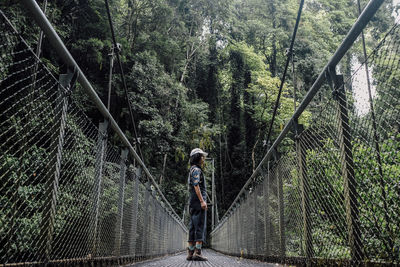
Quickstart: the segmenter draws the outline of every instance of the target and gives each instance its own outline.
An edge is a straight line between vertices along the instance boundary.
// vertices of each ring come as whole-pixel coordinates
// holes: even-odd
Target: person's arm
[[[199,185],[198,185],[194,186],[194,187],[196,194],[200,201],[201,207],[202,209],[207,210],[207,205],[202,196]]]
[[[195,190],[195,192],[200,202],[201,206],[202,209],[207,210],[207,205],[202,196],[199,185],[200,180],[201,170],[197,167],[193,169],[193,170],[191,173],[191,183]]]

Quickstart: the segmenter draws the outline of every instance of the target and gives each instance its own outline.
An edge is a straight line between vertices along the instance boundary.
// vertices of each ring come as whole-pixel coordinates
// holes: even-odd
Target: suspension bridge
[[[318,77],[283,129],[225,214],[217,222],[210,235],[210,248],[204,252],[210,259],[209,263],[187,262],[183,253],[187,245],[187,226],[166,199],[149,170],[110,113],[36,2],[32,0],[22,2],[70,72],[55,74],[36,54],[2,11],[0,15],[0,238],[0,263],[4,266],[69,265],[94,266],[104,265],[173,266],[269,266],[266,262],[299,265],[400,265],[400,75],[399,64],[400,30],[398,24],[393,25],[378,45],[367,55],[365,49],[362,63],[349,78],[336,73],[337,66],[359,38],[363,38],[363,31],[383,2],[379,0],[370,1]],[[74,90],[83,90],[104,118],[98,125],[94,124],[74,98]],[[357,96],[347,84],[361,82],[363,93]],[[311,111],[320,115],[303,125],[300,121]],[[117,142],[109,140],[111,135],[119,137]]]

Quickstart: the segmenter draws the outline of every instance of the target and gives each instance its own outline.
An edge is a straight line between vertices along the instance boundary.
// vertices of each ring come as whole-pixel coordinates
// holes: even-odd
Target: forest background
[[[215,169],[217,200],[220,216],[228,208],[266,152],[265,140],[275,104],[299,5],[296,0],[109,0],[117,40],[122,46],[121,58],[127,82],[129,98],[133,111],[143,159],[173,207],[180,215],[186,202],[186,183],[189,153],[195,146],[209,152],[209,157],[215,159]],[[299,103],[358,16],[357,3],[352,0],[312,0],[305,3],[294,49],[296,84],[291,73],[286,81],[270,139],[274,140],[284,124],[294,111],[294,102]],[[104,0],[58,0],[47,2],[46,14],[80,67],[94,86],[103,102],[107,104],[108,86],[112,40]],[[111,106],[110,111],[131,142],[135,140],[127,103],[118,69],[115,63],[112,85]],[[16,0],[0,1],[0,6],[33,48],[37,46],[40,28],[31,26],[31,19]],[[366,34],[367,48],[371,50],[394,23],[397,8],[390,1],[386,1],[371,22]],[[41,58],[55,74],[67,71],[45,37],[43,44]],[[351,76],[353,62],[361,61],[362,55],[360,42],[349,52],[338,67],[344,75]],[[79,87],[74,93],[85,111],[96,124],[103,117]],[[300,118],[304,124],[313,116],[312,109]],[[293,93],[294,85],[297,89],[296,100]],[[361,1],[362,8],[366,5],[367,1]],[[37,1],[42,7],[45,1]]]

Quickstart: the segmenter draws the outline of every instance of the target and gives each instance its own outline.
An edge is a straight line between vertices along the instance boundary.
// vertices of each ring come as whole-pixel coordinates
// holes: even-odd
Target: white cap
[[[200,153],[204,155],[206,158],[208,154],[208,153],[205,152],[199,148],[196,148],[192,150],[190,154],[190,157],[194,155],[195,154]]]

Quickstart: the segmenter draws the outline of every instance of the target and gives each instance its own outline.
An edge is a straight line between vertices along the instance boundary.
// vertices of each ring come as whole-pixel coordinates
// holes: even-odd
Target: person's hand
[[[201,202],[201,207],[203,210],[207,210],[207,203],[204,201]]]

